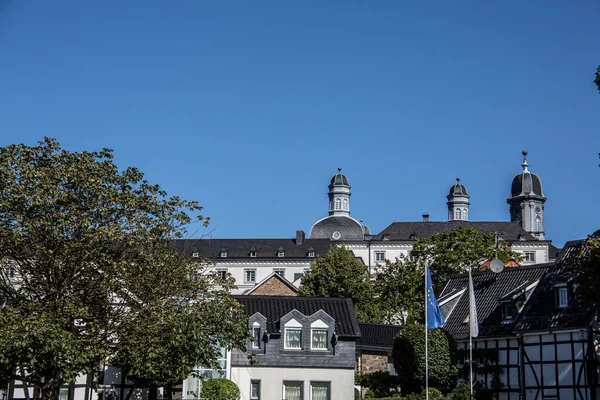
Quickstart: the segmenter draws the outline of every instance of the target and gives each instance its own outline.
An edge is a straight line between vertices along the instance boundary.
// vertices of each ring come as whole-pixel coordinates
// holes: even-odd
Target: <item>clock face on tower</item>
[[[536,212],[539,213],[541,212],[541,208],[540,206],[536,206],[535,209]]]

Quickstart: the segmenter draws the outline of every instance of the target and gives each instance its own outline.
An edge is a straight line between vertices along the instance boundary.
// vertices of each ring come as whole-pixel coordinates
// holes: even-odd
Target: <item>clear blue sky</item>
[[[446,193],[458,175],[471,194],[470,220],[509,220],[507,200],[512,176],[521,170],[521,150],[528,149],[530,169],[541,177],[546,192],[546,234],[559,248],[566,240],[582,238],[600,227],[600,97],[592,82],[595,69],[600,62],[600,0],[534,1],[213,1],[79,1],[0,0],[0,146],[18,142],[33,144],[46,135],[55,137],[69,150],[114,148],[118,166],[136,166],[172,194],[199,201],[212,220],[212,237],[292,237],[298,228],[308,232],[314,222],[327,213],[327,183],[340,166],[352,184],[352,215],[378,232],[394,221],[415,221],[428,212],[433,220],[446,220]]]

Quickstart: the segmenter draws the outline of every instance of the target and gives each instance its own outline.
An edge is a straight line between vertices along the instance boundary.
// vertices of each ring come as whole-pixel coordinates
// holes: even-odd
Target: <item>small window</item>
[[[195,249],[194,249],[192,253],[192,258],[199,258],[199,251]]]
[[[257,257],[257,252],[255,248],[253,248],[255,247],[251,248],[250,253],[250,257]]]
[[[281,246],[278,250],[277,256],[280,257],[284,257],[285,253],[283,248]]]
[[[249,283],[253,283],[256,282],[256,270],[254,269],[245,269],[245,282]]]
[[[224,258],[227,257],[227,250],[226,248],[222,248],[220,251],[220,257]]]
[[[503,320],[508,321],[510,321],[514,319],[515,315],[515,309],[512,303],[503,303],[502,308]]]
[[[315,257],[315,252],[313,248],[309,248],[308,253],[308,257]]]
[[[330,382],[311,382],[311,400],[330,400]]]
[[[311,349],[316,350],[327,350],[328,345],[327,347],[328,329],[311,329]]]
[[[524,254],[524,261],[527,262],[531,262],[529,263],[535,262],[535,252],[533,251],[525,251]]]
[[[556,287],[556,304],[558,308],[567,308],[568,306],[569,300],[569,296],[568,287],[566,286]]]
[[[304,383],[301,381],[283,381],[283,400],[303,400],[303,389]]]
[[[227,269],[219,269],[215,271],[217,275],[221,280],[225,280],[227,277]]]
[[[381,262],[385,261],[385,251],[376,251],[375,254],[375,260]]]
[[[293,319],[287,323],[285,329],[285,334],[284,349],[302,349],[302,328],[300,323]]]
[[[250,395],[250,400],[260,400],[260,380],[252,380],[251,382]]]
[[[278,275],[282,277],[285,277],[285,269],[274,269],[273,272]]]
[[[336,198],[335,201],[335,210],[341,210],[342,206],[341,205],[341,200],[340,198]]]
[[[255,349],[260,349],[261,337],[261,330],[260,326],[253,326],[252,335],[252,347]]]
[[[345,199],[343,201],[343,210],[347,211],[348,209],[348,201],[349,200]]]

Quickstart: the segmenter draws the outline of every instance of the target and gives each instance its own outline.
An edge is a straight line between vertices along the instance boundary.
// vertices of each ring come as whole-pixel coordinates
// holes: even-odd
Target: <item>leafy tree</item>
[[[352,299],[359,321],[364,322],[376,322],[380,320],[379,312],[369,272],[367,266],[343,246],[331,246],[326,257],[319,257],[311,264],[311,270],[302,277],[301,295],[307,296],[342,297]]]
[[[598,230],[577,246],[571,254],[567,261],[573,266],[578,276],[578,281],[581,286],[585,297],[596,303],[600,311],[600,230]]]
[[[415,257],[428,262],[434,286],[438,291],[442,289],[449,275],[455,273],[465,272],[468,267],[476,267],[486,261],[493,259],[495,255],[495,232],[491,231],[480,233],[477,229],[465,227],[458,227],[450,231],[432,235],[426,238],[421,238],[415,241],[411,256]],[[500,245],[497,250],[497,257],[504,262],[512,259],[517,261],[522,258],[519,254],[506,249]]]
[[[134,375],[155,383],[173,381],[189,374],[195,365],[215,365],[216,355],[210,350],[217,341],[223,345],[243,348],[247,333],[246,321],[238,303],[227,296],[233,282],[221,282],[221,287],[213,289],[216,278],[175,251],[170,239],[184,237],[188,225],[194,220],[207,224],[198,203],[168,196],[159,186],[148,183],[139,170],[130,167],[120,172],[114,163],[111,150],[71,152],[61,149],[56,139],[46,138],[36,146],[12,145],[0,149],[0,371],[5,379],[16,379],[40,386],[43,399],[57,398],[60,386],[72,382],[79,373],[94,373],[100,360],[106,360]]]
[[[425,327],[421,325],[410,325],[400,331],[395,341],[393,351],[393,363],[401,383],[402,393],[417,393],[425,386]],[[429,388],[436,388],[446,393],[454,386],[458,372],[457,353],[456,344],[450,335],[442,329],[428,329]]]
[[[203,399],[218,400],[240,400],[240,391],[236,384],[230,380],[222,378],[215,378],[204,382],[202,387],[201,396]]]
[[[386,259],[386,266],[380,270],[375,279],[374,284],[374,289],[378,296],[379,307],[382,320],[389,323],[406,324],[417,319],[423,309],[424,295],[424,271],[417,261],[411,260],[407,257],[401,256],[394,263]]]
[[[453,390],[454,395],[452,399],[459,400],[472,400],[471,392],[470,389],[469,384],[464,381],[461,381]]]
[[[357,373],[355,379],[355,384],[368,388],[368,393],[372,393],[373,398],[381,398],[390,397],[400,391],[398,391],[400,384],[398,377],[389,373],[388,371],[377,371],[370,373]]]

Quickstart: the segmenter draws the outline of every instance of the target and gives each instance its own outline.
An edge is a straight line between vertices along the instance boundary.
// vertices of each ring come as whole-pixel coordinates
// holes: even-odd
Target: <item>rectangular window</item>
[[[303,382],[299,381],[283,381],[283,400],[303,400]]]
[[[317,350],[327,350],[328,345],[327,347],[328,329],[312,329],[311,334],[311,348]]]
[[[260,400],[260,380],[252,380],[251,382],[250,395],[250,400]]]
[[[508,303],[504,304],[503,305],[503,319],[506,320],[512,320],[514,317],[514,308],[512,304]]]
[[[525,251],[524,254],[524,261],[527,262],[535,262],[535,252],[533,251]]]
[[[256,270],[254,269],[245,269],[245,282],[248,283],[254,283],[256,280]]]
[[[311,400],[330,400],[330,382],[311,382]]]
[[[381,261],[381,262],[385,261],[385,251],[376,251],[375,254],[375,260],[377,261]]]
[[[568,307],[568,288],[566,287],[558,287],[557,290],[557,307],[560,308],[564,308]]]
[[[285,275],[285,269],[274,269],[273,272],[278,275],[282,277],[286,276]]]
[[[299,279],[303,276],[303,273],[294,273],[294,281],[295,281]]]
[[[253,338],[252,346],[254,349],[258,349],[260,348],[261,338],[261,328],[259,327],[254,327],[253,330],[252,334]]]
[[[227,277],[227,269],[219,269],[217,270],[216,271],[217,275],[221,280],[225,280]]]
[[[285,328],[285,349],[301,349],[302,332],[301,328]]]

